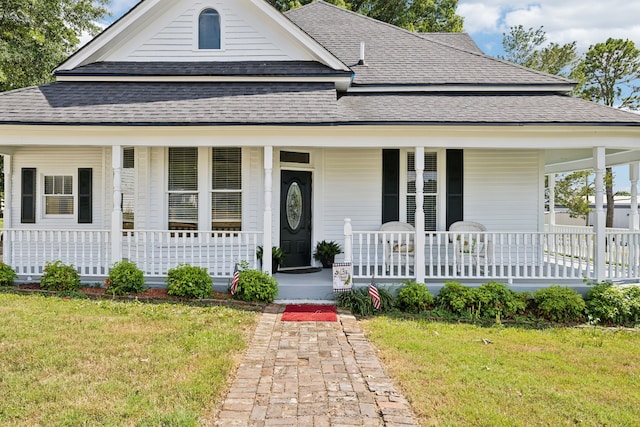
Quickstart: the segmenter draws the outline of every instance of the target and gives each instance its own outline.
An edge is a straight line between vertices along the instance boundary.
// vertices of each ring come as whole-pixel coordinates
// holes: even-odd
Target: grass
[[[96,425],[107,426],[138,425],[142,426],[173,425],[183,426],[198,425],[214,411],[239,360],[239,353],[245,348],[256,321],[257,314],[224,307],[198,307],[178,305],[54,298],[0,294],[0,425]]]
[[[496,327],[485,328],[466,324],[452,324],[396,319],[381,316],[363,320],[362,325],[386,366],[409,400],[422,426],[459,426],[463,425],[502,426],[627,426],[638,425],[640,412],[640,330],[556,328],[542,330]]]

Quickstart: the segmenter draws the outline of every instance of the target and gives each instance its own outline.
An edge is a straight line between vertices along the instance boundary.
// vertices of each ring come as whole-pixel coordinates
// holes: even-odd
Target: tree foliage
[[[541,26],[536,31],[532,28],[526,29],[521,25],[510,27],[509,33],[503,33],[503,38],[502,43],[505,55],[500,58],[532,69],[555,75],[569,75],[578,62],[578,55],[576,51],[576,41],[562,45],[557,43],[553,43],[543,46],[546,41],[546,34]]]
[[[463,27],[463,18],[456,14],[458,0],[353,0],[349,1],[341,0],[325,0],[330,3],[375,19],[395,25],[412,31],[423,32],[461,32]],[[282,11],[289,10],[309,3],[313,0],[268,0],[273,6]]]
[[[77,47],[82,33],[96,34],[100,29],[96,22],[107,14],[105,6],[110,0],[0,0],[0,91],[9,90],[32,85],[42,84],[51,80],[51,71]]]
[[[589,197],[595,194],[593,182],[591,176],[593,171],[586,170],[584,171],[578,171],[562,175],[555,183],[555,201],[557,205],[566,207],[569,211],[570,217],[575,218],[581,217],[585,219],[591,210],[589,206]]]
[[[640,51],[635,46],[634,41],[609,38],[603,43],[598,43],[590,47],[585,56],[573,74],[574,78],[580,82],[578,93],[582,98],[601,103],[608,106],[621,108],[640,109],[640,86],[637,81],[640,77]]]

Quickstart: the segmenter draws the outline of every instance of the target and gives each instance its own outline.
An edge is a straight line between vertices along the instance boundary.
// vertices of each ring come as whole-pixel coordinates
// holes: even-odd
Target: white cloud
[[[591,44],[603,42],[609,37],[631,39],[640,47],[640,1],[634,0],[561,0],[459,0],[458,13],[465,18],[465,31],[470,33],[496,34],[501,39],[502,33],[508,31],[509,26],[522,25],[526,28],[538,28],[542,25],[549,41],[560,43],[577,41],[579,51],[586,51]],[[492,11],[490,16],[486,11]]]

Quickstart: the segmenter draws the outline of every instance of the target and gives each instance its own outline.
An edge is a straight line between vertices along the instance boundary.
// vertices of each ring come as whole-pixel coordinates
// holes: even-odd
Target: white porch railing
[[[207,268],[210,275],[214,277],[230,277],[233,273],[235,264],[241,261],[247,261],[251,268],[258,268],[258,263],[256,255],[256,248],[261,244],[262,232],[206,231],[168,231],[132,230],[123,232],[123,258],[135,263],[148,276],[166,276],[170,269],[181,263]]]
[[[41,230],[5,229],[1,231],[3,242],[3,261],[13,267],[18,275],[30,277],[41,275],[46,263],[60,259],[63,263],[74,265],[81,276],[100,276],[107,275],[110,267],[111,236],[109,231],[101,230]]]
[[[594,232],[586,229],[561,232],[430,232],[425,234],[424,260],[425,264],[425,279],[481,279],[494,280],[535,279],[551,280],[556,279],[571,279],[580,280],[594,277]],[[410,232],[383,233],[379,231],[352,231],[352,240],[351,251],[355,278],[387,278],[392,279],[415,278],[414,233]],[[638,280],[640,276],[640,232],[607,230],[606,275],[609,280]]]

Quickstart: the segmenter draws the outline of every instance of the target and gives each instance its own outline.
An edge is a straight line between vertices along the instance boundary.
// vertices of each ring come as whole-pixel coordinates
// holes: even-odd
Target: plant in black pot
[[[284,253],[281,248],[274,246],[272,249],[272,274],[275,274],[278,270],[279,267],[282,263],[284,259]],[[262,245],[257,247],[256,256],[262,265],[263,249]]]
[[[313,256],[314,259],[321,262],[324,268],[328,268],[332,266],[335,260],[335,256],[342,253],[342,249],[340,245],[334,241],[328,241],[324,240],[317,243]]]

